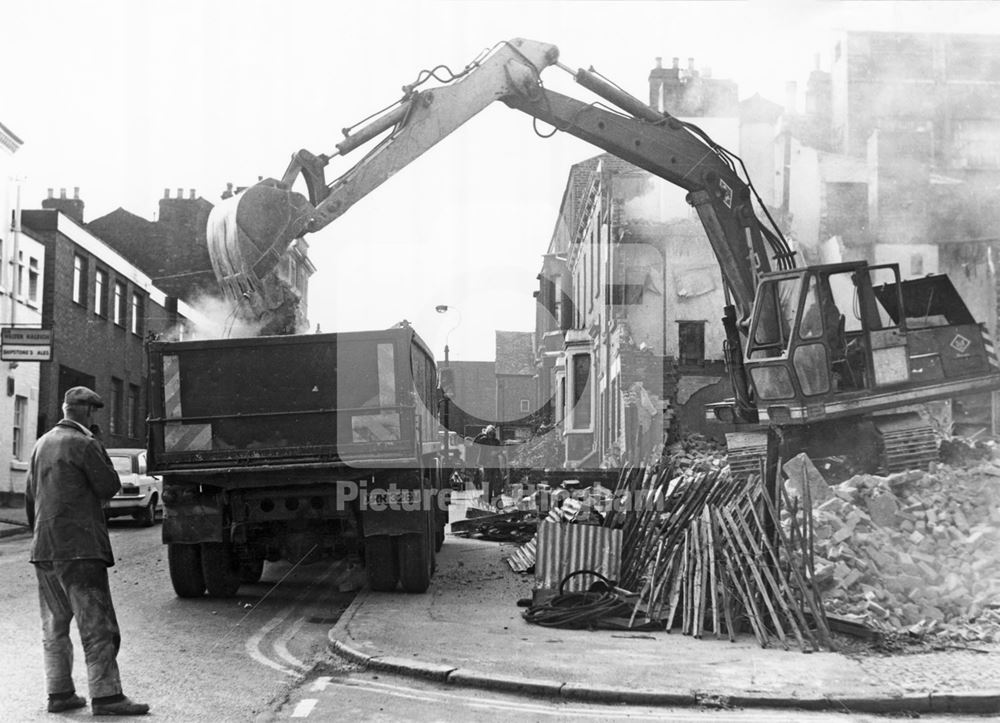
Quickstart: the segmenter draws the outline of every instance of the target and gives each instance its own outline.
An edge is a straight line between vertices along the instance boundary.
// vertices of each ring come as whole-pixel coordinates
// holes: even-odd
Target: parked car
[[[105,508],[105,513],[108,518],[130,515],[145,526],[154,525],[158,515],[162,517],[162,483],[160,479],[147,474],[146,450],[141,448],[115,448],[107,450],[115,469],[118,473],[122,486],[121,491],[110,500]]]

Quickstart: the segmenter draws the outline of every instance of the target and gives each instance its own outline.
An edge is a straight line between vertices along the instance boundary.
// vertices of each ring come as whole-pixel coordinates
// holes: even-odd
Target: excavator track
[[[767,432],[738,432],[726,434],[727,456],[731,474],[736,478],[746,478],[753,474],[763,475],[767,456]]]
[[[881,437],[882,447],[881,465],[884,472],[891,473],[914,469],[927,469],[930,463],[938,460],[938,447],[937,438],[932,427],[917,414],[874,419],[875,425]]]

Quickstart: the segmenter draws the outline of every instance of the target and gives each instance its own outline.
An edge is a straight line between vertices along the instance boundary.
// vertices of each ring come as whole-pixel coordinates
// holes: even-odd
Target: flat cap
[[[104,406],[103,400],[96,392],[84,386],[75,386],[66,391],[64,398],[64,403],[68,405],[72,404],[79,405],[89,405],[99,409]]]

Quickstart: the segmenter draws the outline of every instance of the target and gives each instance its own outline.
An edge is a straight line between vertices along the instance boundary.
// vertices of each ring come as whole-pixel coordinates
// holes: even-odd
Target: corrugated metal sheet
[[[505,560],[514,572],[522,573],[526,572],[535,565],[537,548],[537,534],[531,540],[520,547]]]
[[[536,588],[558,590],[561,581],[570,573],[581,570],[596,571],[611,580],[618,581],[621,564],[622,531],[593,525],[573,524],[544,521],[538,527],[535,568]],[[597,579],[592,576],[580,575],[569,580],[563,591],[584,591]]]

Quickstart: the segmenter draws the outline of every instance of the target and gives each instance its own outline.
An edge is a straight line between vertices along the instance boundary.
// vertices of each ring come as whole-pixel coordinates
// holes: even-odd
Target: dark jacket
[[[25,501],[28,521],[34,531],[30,554],[30,562],[83,559],[99,559],[112,566],[114,561],[102,502],[112,498],[120,489],[120,480],[102,444],[73,421],[63,419],[37,441],[33,450],[28,474]]]

